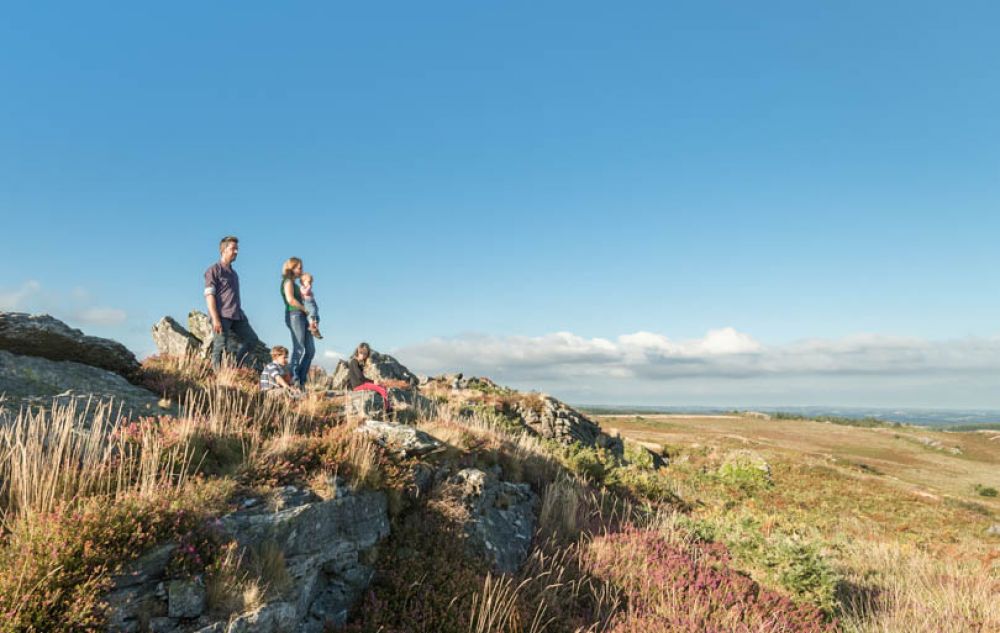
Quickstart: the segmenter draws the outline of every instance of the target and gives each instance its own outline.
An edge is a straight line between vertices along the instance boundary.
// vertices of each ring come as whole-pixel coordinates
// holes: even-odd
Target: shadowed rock
[[[0,405],[0,416],[14,417],[21,407],[48,408],[56,404],[63,406],[75,405],[81,415],[87,404],[110,402],[126,416],[157,415],[166,412],[158,405],[158,395],[130,383],[117,373],[71,361],[54,361],[43,358],[17,355],[0,350],[0,392],[4,398]]]
[[[135,380],[140,364],[133,353],[120,343],[109,339],[86,335],[78,329],[71,328],[61,321],[49,315],[34,315],[12,312],[0,312],[0,349],[19,355],[40,357],[54,361],[71,361],[112,371],[130,380]]]

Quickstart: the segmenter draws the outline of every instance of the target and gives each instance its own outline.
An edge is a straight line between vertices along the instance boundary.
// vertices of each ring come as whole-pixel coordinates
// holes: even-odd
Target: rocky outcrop
[[[82,416],[89,402],[92,412],[96,403],[110,403],[126,417],[134,417],[146,415],[158,415],[165,412],[160,406],[156,394],[130,383],[120,375],[111,371],[70,361],[54,361],[43,358],[19,355],[0,350],[0,395],[4,396],[0,404],[0,416],[14,417],[22,407],[38,407],[47,408],[56,404],[63,406],[75,405]]]
[[[165,316],[152,327],[152,337],[159,353],[165,355],[181,357],[200,352],[202,345],[201,341],[190,333],[170,316]]]
[[[367,435],[378,444],[389,451],[403,458],[424,455],[436,450],[443,445],[440,441],[428,434],[413,427],[402,424],[372,420],[368,420],[358,428],[357,432]]]
[[[139,363],[134,354],[123,345],[113,340],[86,335],[51,316],[11,312],[0,312],[0,349],[14,354],[44,358],[53,361],[71,361],[111,371],[131,380],[136,379]]]
[[[266,546],[280,550],[290,581],[289,588],[252,611],[221,618],[206,601],[205,591],[197,579],[167,578],[168,564],[177,546],[170,544],[163,545],[131,565],[116,579],[113,591],[108,596],[108,632],[139,632],[141,624],[147,623],[148,629],[174,633],[277,633],[282,632],[319,633],[344,624],[349,610],[371,580],[374,571],[366,562],[367,552],[389,532],[386,496],[380,492],[352,492],[346,488],[338,488],[338,498],[323,501],[308,491],[290,487],[283,489],[274,509],[262,503],[253,503],[250,508],[224,517],[221,528],[232,537],[243,551],[252,552]],[[149,614],[161,614],[150,620]]]
[[[188,328],[186,329],[172,317],[165,316],[152,326],[152,337],[157,348],[158,353],[162,355],[181,356],[194,352],[204,358],[210,358],[214,334],[210,318],[207,314],[196,310],[188,314]],[[260,342],[250,353],[254,365],[263,366],[270,362],[270,350],[266,344]],[[240,344],[235,337],[229,337],[226,349],[227,353],[234,356],[239,350]]]
[[[457,494],[459,502],[467,510],[469,518],[464,527],[476,554],[485,557],[497,572],[511,573],[517,570],[528,556],[536,522],[535,511],[538,499],[528,484],[517,484],[499,480],[497,472],[469,468],[460,471],[448,480]]]
[[[623,444],[622,439],[605,434],[596,423],[574,409],[554,398],[543,394],[529,397],[516,402],[515,412],[530,431],[544,438],[567,444],[578,442],[589,447],[604,448],[620,458],[623,454]]]
[[[391,356],[372,350],[371,355],[364,369],[366,376],[377,383],[384,383],[390,381],[402,381],[411,386],[418,386],[419,378]],[[332,374],[328,379],[328,385],[330,389],[341,390],[348,388],[348,369],[347,362],[341,360]]]

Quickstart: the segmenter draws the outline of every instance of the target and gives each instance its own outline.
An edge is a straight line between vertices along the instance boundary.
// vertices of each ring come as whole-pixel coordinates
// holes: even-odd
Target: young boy
[[[318,329],[319,319],[318,307],[312,291],[313,277],[310,273],[304,272],[300,276],[301,284],[301,288],[302,302],[308,313],[309,327],[311,333],[318,340],[323,338]]]
[[[284,393],[290,395],[297,395],[298,391],[291,383],[292,377],[288,362],[289,351],[286,347],[278,345],[271,349],[272,362],[265,366],[260,377],[260,390],[268,395]]]

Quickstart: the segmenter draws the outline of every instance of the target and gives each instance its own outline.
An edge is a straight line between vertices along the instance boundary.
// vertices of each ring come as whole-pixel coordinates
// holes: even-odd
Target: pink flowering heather
[[[837,624],[827,620],[821,611],[814,606],[797,604],[788,598],[763,588],[746,575],[731,569],[728,551],[722,544],[679,545],[670,542],[656,531],[630,530],[595,539],[589,551],[593,574],[617,584],[623,592],[627,606],[614,622],[611,630],[615,633],[654,633],[672,631],[702,631],[708,633],[735,633],[739,632],[772,633],[784,632],[823,633],[836,631]]]

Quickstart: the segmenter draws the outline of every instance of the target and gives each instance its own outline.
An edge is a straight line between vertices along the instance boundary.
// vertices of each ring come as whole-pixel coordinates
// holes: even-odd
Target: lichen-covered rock
[[[377,443],[390,451],[405,457],[424,455],[441,447],[442,443],[430,435],[411,426],[397,423],[372,420],[367,420],[356,431],[365,434],[372,438]]]
[[[244,552],[265,545],[279,548],[292,584],[280,597],[250,612],[235,615],[222,621],[210,622],[208,615],[198,611],[198,585],[188,580],[165,578],[173,545],[167,545],[155,550],[132,565],[115,580],[115,589],[105,598],[108,604],[108,632],[139,631],[140,615],[152,613],[169,613],[157,623],[166,630],[195,631],[202,633],[319,633],[346,622],[348,611],[370,582],[374,572],[367,562],[369,550],[389,533],[387,502],[384,493],[340,490],[336,498],[324,501],[309,491],[286,486],[278,496],[276,506],[261,503],[245,504],[245,509],[223,518],[222,529],[232,537]]]
[[[536,522],[537,497],[531,490],[529,484],[517,484],[499,480],[496,473],[469,468],[456,473],[449,481],[456,491],[460,502],[468,512],[469,519],[465,526],[465,530],[476,553],[488,559],[496,572],[511,573],[517,570],[528,556]]]
[[[624,446],[621,438],[610,436],[603,432],[597,424],[579,412],[551,396],[541,394],[525,398],[515,403],[515,412],[530,431],[546,439],[551,439],[564,444],[570,444],[577,442],[585,446],[605,449],[620,458],[623,454]]]
[[[0,349],[19,355],[39,357],[55,361],[71,361],[112,371],[130,380],[135,380],[140,365],[133,353],[120,343],[109,339],[86,335],[78,329],[71,328],[61,321],[49,315],[34,315],[12,312],[0,312]]]
[[[71,361],[54,361],[39,357],[23,356],[0,350],[0,394],[4,394],[0,406],[0,418],[16,416],[21,407],[49,409],[55,405],[62,407],[73,407],[80,413],[81,419],[85,419],[101,404],[109,405],[116,411],[127,417],[158,415],[166,412],[160,405],[156,394],[130,383],[120,375],[111,371]]]
[[[152,327],[152,337],[157,348],[159,354],[180,357],[198,353],[202,346],[201,341],[190,333],[171,317],[165,316]]]

